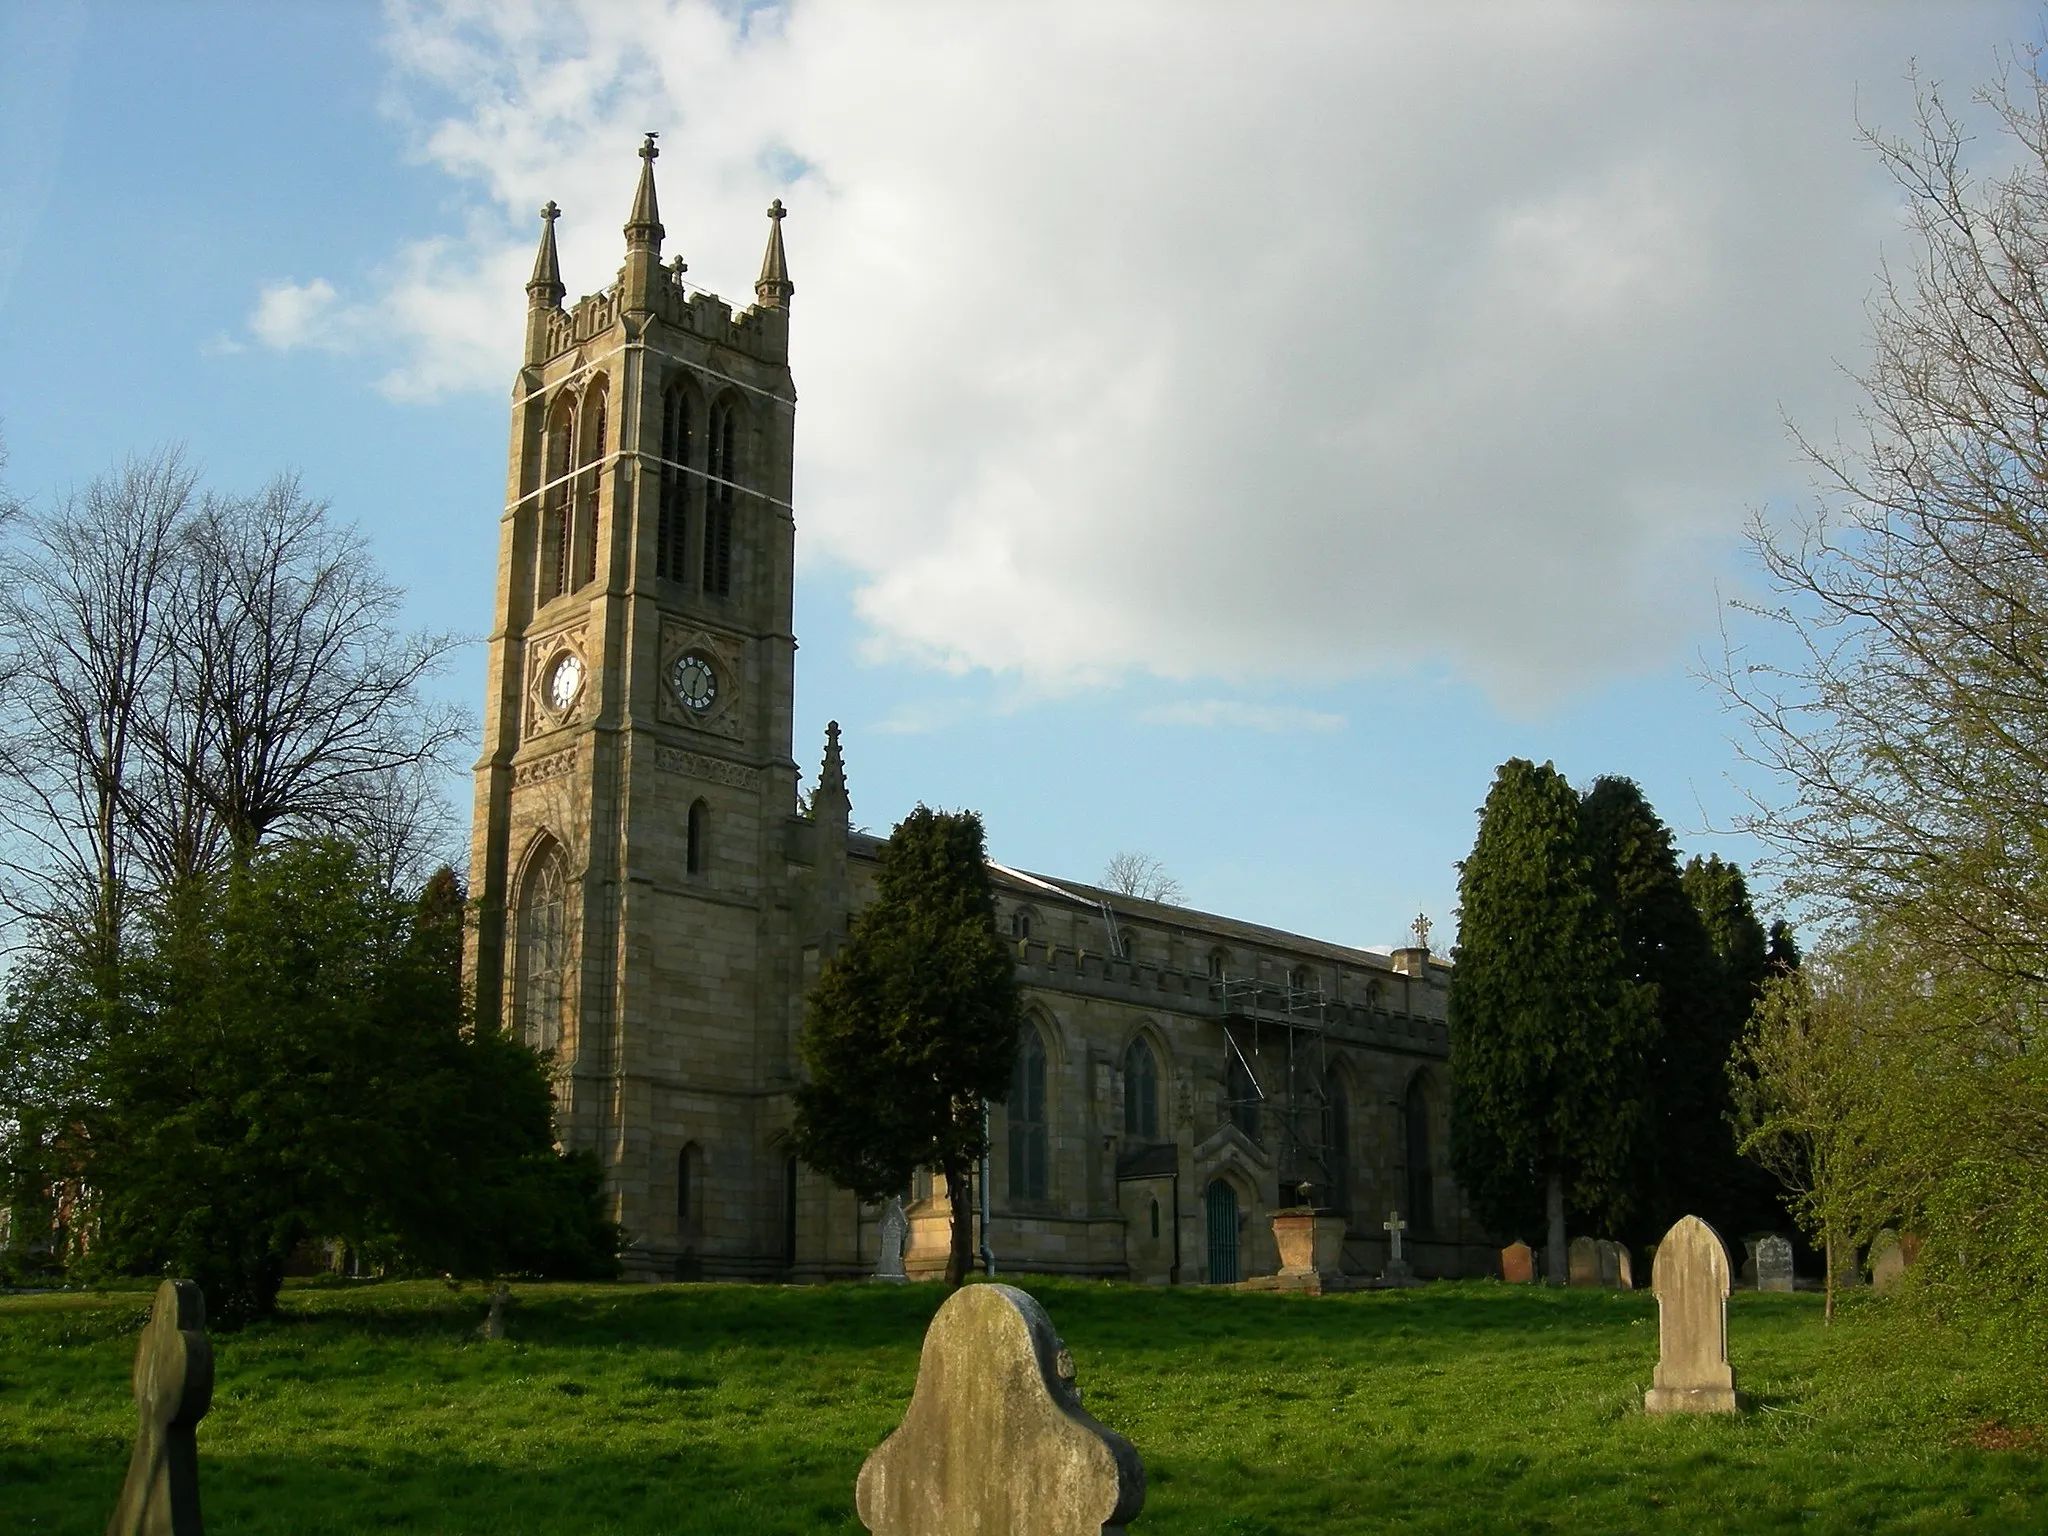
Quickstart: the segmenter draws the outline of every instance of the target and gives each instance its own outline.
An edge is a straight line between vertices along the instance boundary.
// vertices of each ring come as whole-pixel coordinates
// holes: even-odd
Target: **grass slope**
[[[1650,1420],[1639,1409],[1656,1353],[1655,1303],[1649,1296],[1466,1284],[1322,1299],[1030,1281],[1074,1353],[1090,1411],[1137,1442],[1151,1478],[1146,1511],[1134,1530],[1164,1536],[1377,1532],[2048,1531],[2048,1468],[2033,1451],[1985,1451],[1971,1444],[1967,1376],[1925,1351],[1875,1385],[1822,1328],[1815,1297],[1741,1295],[1729,1324],[1739,1383],[1756,1405],[1738,1420]],[[508,1341],[480,1341],[483,1294],[413,1283],[292,1289],[280,1321],[215,1339],[218,1386],[200,1437],[206,1524],[218,1536],[412,1531],[504,1536],[857,1532],[851,1488],[862,1457],[896,1425],[913,1386],[922,1331],[942,1297],[937,1287],[540,1286],[521,1288]],[[127,1379],[147,1293],[0,1298],[0,1530],[89,1536],[102,1530],[125,1467],[133,1420]]]

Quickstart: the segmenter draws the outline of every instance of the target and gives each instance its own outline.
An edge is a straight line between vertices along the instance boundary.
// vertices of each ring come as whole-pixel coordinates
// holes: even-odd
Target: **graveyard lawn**
[[[1853,1350],[1862,1297],[1830,1335],[1813,1295],[1738,1295],[1731,1306],[1731,1357],[1750,1408],[1738,1418],[1648,1418],[1640,1407],[1656,1356],[1655,1302],[1649,1295],[1472,1283],[1325,1298],[1028,1281],[1070,1346],[1089,1410],[1138,1444],[1151,1488],[1134,1536],[1453,1531],[1662,1532],[2048,1530],[2048,1471],[2037,1426],[1995,1423],[1971,1384],[1981,1377],[1936,1340],[1872,1378],[1869,1352]],[[216,1338],[214,1408],[198,1429],[205,1517],[214,1536],[410,1531],[500,1536],[858,1532],[852,1504],[860,1461],[902,1418],[938,1287],[519,1286],[505,1341],[480,1340],[486,1292],[423,1282],[292,1287],[277,1321]],[[128,1376],[150,1292],[0,1297],[0,1528],[97,1536],[121,1487],[134,1427]]]

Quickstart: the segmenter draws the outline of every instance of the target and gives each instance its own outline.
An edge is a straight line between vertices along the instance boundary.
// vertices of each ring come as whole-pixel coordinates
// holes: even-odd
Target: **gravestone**
[[[1291,1291],[1315,1294],[1352,1289],[1359,1283],[1341,1273],[1341,1254],[1347,1222],[1338,1212],[1314,1208],[1292,1208],[1274,1213],[1270,1221],[1281,1266],[1275,1275],[1257,1276],[1238,1282],[1238,1289]]]
[[[925,1336],[914,1394],[901,1426],[868,1457],[859,1474],[855,1497],[860,1520],[874,1536],[1118,1536],[1143,1508],[1146,1477],[1135,1447],[1083,1411],[1072,1359],[1044,1311],[1031,1296],[1004,1284],[963,1286],[940,1307]]]
[[[209,1408],[213,1381],[211,1345],[205,1330],[203,1292],[195,1282],[171,1279],[159,1285],[137,1349],[131,1384],[139,1413],[138,1431],[120,1501],[108,1527],[108,1536],[202,1536],[196,1452],[196,1426]]]
[[[505,1312],[511,1298],[508,1286],[501,1282],[492,1291],[486,1319],[478,1328],[479,1336],[487,1340],[500,1340],[506,1337],[507,1330]]]
[[[1907,1264],[1905,1251],[1896,1232],[1888,1228],[1879,1230],[1871,1245],[1869,1262],[1873,1289],[1881,1294],[1889,1294],[1899,1289]]]
[[[1633,1265],[1630,1251],[1626,1244],[1616,1242],[1615,1247],[1617,1266],[1617,1287],[1626,1290],[1633,1290]]]
[[[878,1283],[907,1283],[904,1257],[910,1230],[908,1218],[900,1198],[892,1196],[885,1205],[879,1225],[879,1251],[873,1278]]]
[[[1794,1288],[1793,1255],[1789,1240],[1779,1235],[1768,1235],[1758,1239],[1755,1246],[1757,1289],[1762,1292],[1791,1292]]]
[[[1581,1236],[1570,1241],[1568,1252],[1568,1284],[1577,1287],[1597,1287],[1602,1283],[1600,1259],[1597,1242],[1589,1237]]]
[[[1535,1281],[1534,1252],[1526,1242],[1518,1240],[1501,1251],[1502,1279],[1511,1284],[1529,1284]]]
[[[1411,1264],[1402,1253],[1402,1235],[1409,1225],[1401,1219],[1399,1211],[1394,1210],[1382,1225],[1389,1236],[1389,1258],[1382,1277],[1382,1283],[1391,1286],[1406,1286],[1418,1283]]]
[[[1713,1229],[1697,1217],[1682,1217],[1656,1248],[1652,1282],[1659,1306],[1659,1356],[1652,1387],[1645,1396],[1645,1411],[1654,1414],[1681,1412],[1735,1412],[1738,1405],[1726,1345],[1726,1312],[1730,1267],[1725,1247]]]
[[[1599,1284],[1604,1288],[1630,1288],[1624,1283],[1623,1275],[1627,1262],[1625,1247],[1611,1240],[1601,1239],[1596,1241],[1599,1273]]]

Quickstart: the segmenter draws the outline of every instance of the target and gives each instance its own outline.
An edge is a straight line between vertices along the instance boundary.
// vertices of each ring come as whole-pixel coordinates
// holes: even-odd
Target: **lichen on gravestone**
[[[126,1479],[107,1536],[202,1536],[196,1452],[196,1426],[210,1406],[213,1378],[212,1346],[206,1333],[203,1292],[192,1280],[167,1279],[158,1287],[137,1350],[131,1382],[140,1420]]]
[[[1143,1508],[1145,1474],[1135,1446],[1084,1412],[1073,1361],[1041,1306],[1029,1295],[1007,1285],[967,1285],[945,1301],[926,1332],[914,1394],[901,1426],[866,1459],[855,1491],[858,1514],[872,1536],[1118,1536]]]

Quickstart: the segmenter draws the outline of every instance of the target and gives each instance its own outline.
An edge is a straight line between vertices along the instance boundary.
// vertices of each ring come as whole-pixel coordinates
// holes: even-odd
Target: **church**
[[[474,810],[466,969],[478,1017],[554,1054],[559,1137],[602,1161],[629,1277],[819,1280],[872,1273],[881,1241],[878,1213],[800,1163],[788,1147],[805,991],[871,891],[880,842],[851,828],[848,765],[833,725],[806,804],[793,739],[793,451],[796,398],[788,357],[793,292],[776,201],[753,305],[739,310],[685,282],[681,256],[665,262],[650,134],[615,282],[565,309],[552,202],[544,208],[517,377]],[[942,1270],[953,1198],[975,1201],[981,1248],[995,1271],[1056,1273],[1160,1284],[1230,1284],[1276,1269],[1271,1213],[1307,1198],[1346,1217],[1343,1269],[1379,1274],[1395,1219],[1421,1276],[1491,1273],[1493,1252],[1448,1169],[1447,966],[1428,951],[1426,927],[1389,952],[1351,948],[1046,875],[994,867],[1001,930],[1014,945],[1027,1011],[1008,1103],[990,1106],[991,1153],[969,1191],[923,1175],[909,1192],[910,1274]]]

